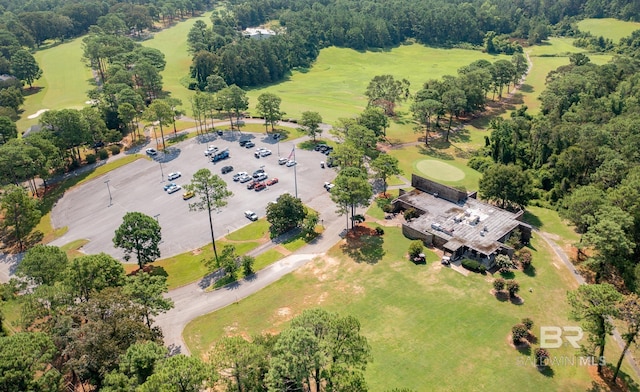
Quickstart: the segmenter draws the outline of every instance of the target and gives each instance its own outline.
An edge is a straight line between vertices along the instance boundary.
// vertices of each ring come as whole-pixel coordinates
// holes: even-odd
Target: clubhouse
[[[392,202],[396,210],[415,209],[420,216],[402,224],[403,233],[407,238],[423,240],[426,245],[436,247],[443,250],[445,255],[450,257],[452,261],[467,258],[478,260],[490,269],[494,264],[495,256],[499,254],[513,255],[514,249],[505,243],[515,230],[520,230],[522,243],[527,243],[531,236],[531,226],[521,221],[524,211],[513,213],[476,199],[477,192],[468,193],[412,174],[412,185],[414,190],[407,192],[401,191],[399,197]]]

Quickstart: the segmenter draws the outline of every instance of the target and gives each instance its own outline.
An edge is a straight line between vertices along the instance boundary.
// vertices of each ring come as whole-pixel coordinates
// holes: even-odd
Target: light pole
[[[107,186],[108,191],[109,195],[109,206],[113,205],[112,204],[112,196],[110,190],[109,181],[111,180],[105,180],[104,182]]]
[[[155,215],[154,216],[154,217],[159,224],[159,219],[157,218],[161,215],[159,213]]]
[[[164,176],[162,167],[162,163],[163,162],[159,161],[161,173],[161,182],[164,182]]]
[[[324,230],[324,226],[323,219],[321,219],[321,225],[323,228]]]

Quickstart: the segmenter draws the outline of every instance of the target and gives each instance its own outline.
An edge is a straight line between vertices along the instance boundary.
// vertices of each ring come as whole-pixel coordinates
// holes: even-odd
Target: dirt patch
[[[198,255],[202,253],[202,249],[198,248],[196,249],[195,249],[191,251],[192,255],[196,256],[197,255]]]
[[[224,329],[226,335],[228,336],[235,335],[235,333],[238,329],[238,325],[237,322],[235,322],[231,325],[226,326],[222,329]]]
[[[292,313],[292,312],[291,308],[287,307],[283,307],[276,310],[276,314],[280,317],[290,317]]]
[[[320,259],[308,265],[313,275],[316,276],[319,281],[325,281],[331,277],[335,276],[335,273],[339,264],[338,260],[331,257],[325,256]]]

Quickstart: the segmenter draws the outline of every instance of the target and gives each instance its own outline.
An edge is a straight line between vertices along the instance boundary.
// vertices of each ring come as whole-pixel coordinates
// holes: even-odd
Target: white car
[[[290,167],[295,165],[298,163],[294,160],[288,160],[286,164],[287,167]]]
[[[324,187],[327,191],[331,191],[332,188],[335,187],[335,184],[327,182],[324,183]]]
[[[157,155],[157,151],[153,148],[148,148],[145,150],[147,155],[153,156]]]
[[[267,173],[262,172],[264,173],[259,173],[255,178],[256,181],[262,181],[268,178],[268,177]]]
[[[232,178],[233,178],[233,181],[239,181],[241,177],[247,176],[247,172],[239,172],[235,174],[234,174]]]
[[[278,159],[278,163],[279,165],[283,165],[287,163],[289,160],[289,159],[285,157],[282,157]]]
[[[256,221],[258,218],[257,214],[255,212],[248,210],[244,212],[245,217],[246,217],[252,221]]]
[[[177,186],[170,187],[167,191],[167,193],[171,194],[177,192],[183,188],[179,185],[175,185]]]
[[[260,152],[260,156],[263,157],[264,157],[268,156],[272,154],[271,150],[265,149]]]
[[[252,178],[252,177],[246,174],[244,176],[240,177],[238,181],[241,183],[245,183],[253,179]]]
[[[168,180],[171,181],[176,179],[180,177],[181,177],[181,172],[177,171],[178,172],[173,172],[168,174]]]

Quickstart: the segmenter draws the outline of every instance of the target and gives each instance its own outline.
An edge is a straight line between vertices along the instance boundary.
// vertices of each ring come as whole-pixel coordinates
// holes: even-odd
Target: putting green
[[[417,162],[416,166],[417,170],[426,175],[437,180],[441,180],[450,182],[459,181],[465,178],[465,173],[461,170],[447,163],[431,159],[425,159]]]

